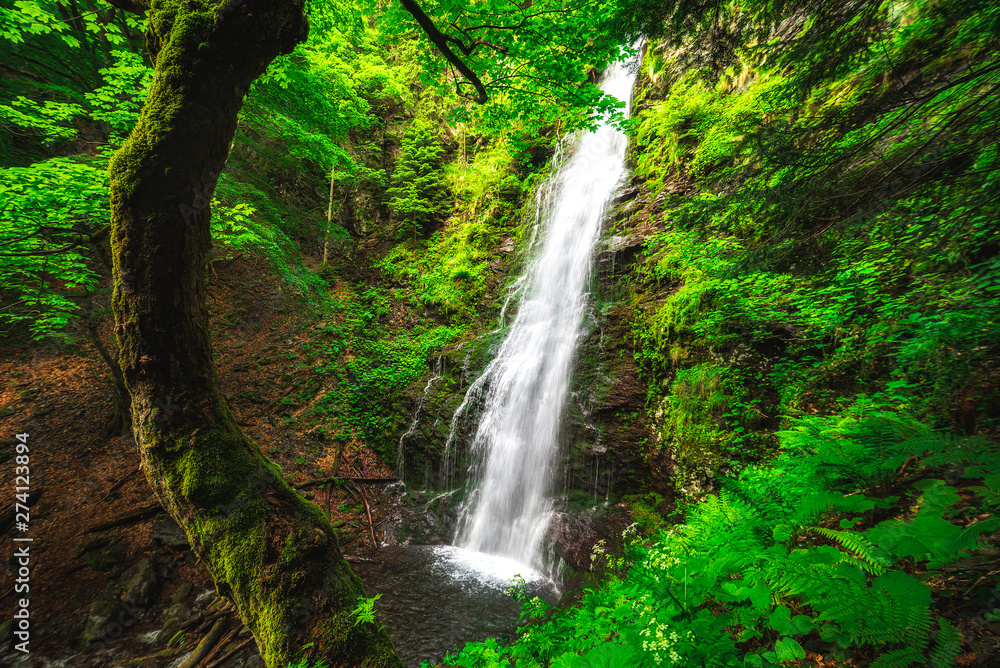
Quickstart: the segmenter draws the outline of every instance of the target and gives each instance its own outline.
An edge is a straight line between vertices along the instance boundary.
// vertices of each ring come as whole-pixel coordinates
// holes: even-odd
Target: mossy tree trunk
[[[278,468],[239,429],[217,385],[206,303],[206,267],[211,242],[209,202],[235,132],[238,112],[249,86],[278,54],[290,52],[308,33],[302,0],[151,0],[111,0],[117,7],[149,10],[147,42],[155,68],[154,80],[137,126],[110,163],[115,326],[121,367],[131,399],[133,427],[145,475],[160,501],[190,536],[193,549],[212,574],[219,592],[234,601],[270,668],[285,668],[290,661],[324,659],[332,666],[400,666],[389,637],[374,624],[355,625],[351,612],[364,592],[361,584],[343,559],[330,526],[319,509],[301,498],[285,483]]]

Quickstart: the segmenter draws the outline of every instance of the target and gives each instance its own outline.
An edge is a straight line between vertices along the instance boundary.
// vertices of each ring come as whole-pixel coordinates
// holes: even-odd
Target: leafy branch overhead
[[[440,83],[449,80],[460,96],[485,106],[481,109],[461,111],[459,118],[476,117],[488,127],[500,128],[505,123],[525,124],[534,129],[558,121],[564,126],[592,125],[600,115],[618,109],[620,103],[601,94],[592,75],[623,56],[619,38],[594,29],[610,19],[615,3],[598,0],[540,0],[533,2],[502,0],[471,2],[400,0],[399,6],[410,15],[406,21],[394,2],[385,16],[388,29],[407,36],[406,27],[416,24],[432,43],[437,53],[423,52],[424,81]]]

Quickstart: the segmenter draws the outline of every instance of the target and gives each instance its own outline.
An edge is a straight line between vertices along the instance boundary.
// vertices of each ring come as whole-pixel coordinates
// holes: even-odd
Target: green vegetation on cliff
[[[788,6],[784,14],[764,3],[748,7],[755,20],[771,21],[767,41],[738,20],[730,28],[743,39],[723,70],[696,66],[665,43],[652,47],[643,66],[644,88],[633,154],[637,171],[655,199],[648,212],[656,231],[649,236],[634,298],[638,306],[652,293],[666,298],[634,321],[639,356],[652,381],[670,386],[669,395],[651,394],[667,416],[659,430],[666,444],[681,450],[684,466],[714,470],[725,460],[752,461],[766,452],[768,441],[747,442],[744,435],[783,418],[843,410],[862,395],[879,407],[910,413],[940,428],[994,435],[1000,394],[996,341],[1000,339],[996,181],[1000,176],[995,137],[998,116],[997,9],[988,3],[911,2],[890,4],[862,2],[848,23],[833,24],[808,4]]]

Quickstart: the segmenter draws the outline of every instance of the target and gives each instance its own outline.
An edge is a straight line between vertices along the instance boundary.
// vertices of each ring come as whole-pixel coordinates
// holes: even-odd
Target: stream
[[[452,546],[383,547],[375,557],[385,564],[353,564],[354,570],[363,580],[369,597],[382,594],[376,605],[378,618],[386,627],[404,664],[409,668],[418,668],[424,659],[434,665],[449,651],[460,648],[468,641],[480,641],[490,637],[501,638],[515,634],[520,608],[518,602],[506,593],[514,577],[519,575],[525,579],[527,592],[552,604],[558,602],[559,592],[555,583],[540,573],[509,559],[473,552]]]

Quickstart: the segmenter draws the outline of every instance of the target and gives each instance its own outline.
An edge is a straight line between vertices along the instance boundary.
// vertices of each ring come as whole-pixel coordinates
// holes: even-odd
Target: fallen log
[[[148,518],[162,511],[162,506],[157,502],[153,503],[125,513],[117,517],[95,525],[87,530],[88,534],[106,530],[117,527],[138,522]]]
[[[374,484],[394,482],[399,481],[398,477],[379,478],[359,477],[340,476],[338,477],[319,478],[309,479],[301,482],[293,483],[293,487],[297,489],[328,483],[343,481],[347,481],[365,484]]]
[[[369,558],[352,555],[348,555],[343,555],[345,560],[351,563],[363,563],[372,564],[385,565],[385,562]]]

